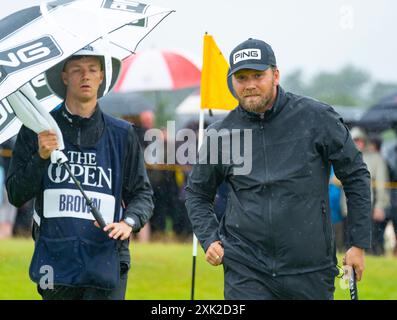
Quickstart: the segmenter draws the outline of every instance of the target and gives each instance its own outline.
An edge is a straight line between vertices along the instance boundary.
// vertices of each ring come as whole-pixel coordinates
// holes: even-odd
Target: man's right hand
[[[356,280],[359,281],[361,280],[364,270],[364,259],[365,253],[364,249],[359,248],[354,246],[352,246],[346,253],[344,257],[343,258],[343,265],[347,265],[355,269],[356,275]]]
[[[41,158],[45,160],[49,158],[52,152],[58,148],[58,140],[57,136],[55,132],[51,130],[47,131],[39,132],[38,136],[39,154]]]
[[[224,254],[224,250],[222,245],[220,241],[214,241],[208,248],[206,252],[206,261],[211,264],[211,265],[216,266],[220,265],[222,263]]]

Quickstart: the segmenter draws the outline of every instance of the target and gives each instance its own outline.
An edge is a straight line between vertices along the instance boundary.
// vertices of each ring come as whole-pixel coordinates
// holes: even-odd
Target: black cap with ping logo
[[[231,52],[229,60],[230,64],[230,70],[228,74],[228,78],[230,76],[239,70],[244,69],[251,69],[263,71],[267,69],[271,66],[276,66],[276,59],[273,51],[270,45],[263,41],[255,39],[250,38],[240,44]]]

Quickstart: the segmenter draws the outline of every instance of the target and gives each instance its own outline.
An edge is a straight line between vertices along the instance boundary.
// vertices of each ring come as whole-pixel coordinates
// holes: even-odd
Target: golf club
[[[352,271],[350,276],[349,279],[349,287],[351,300],[359,300],[358,295],[356,277],[356,273],[354,268],[352,266]]]

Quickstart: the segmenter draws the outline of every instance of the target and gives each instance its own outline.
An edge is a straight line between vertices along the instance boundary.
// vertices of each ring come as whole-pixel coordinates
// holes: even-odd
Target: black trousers
[[[55,285],[53,289],[47,289],[43,290],[38,285],[37,290],[44,300],[124,300],[126,291],[128,276],[128,270],[129,268],[127,264],[121,264],[120,273],[120,281],[118,285],[115,289],[109,290],[93,288],[85,287],[72,287],[57,285]]]
[[[295,275],[279,276],[274,277],[265,273],[234,262],[229,262],[224,267],[224,296],[226,300],[333,300],[335,288],[334,283],[335,278],[338,273],[338,269],[334,267],[319,271]]]

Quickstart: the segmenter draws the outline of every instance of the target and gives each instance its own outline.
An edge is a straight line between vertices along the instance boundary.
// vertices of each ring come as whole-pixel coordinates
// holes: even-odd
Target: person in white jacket
[[[385,211],[390,205],[390,195],[386,185],[389,179],[388,170],[386,163],[379,152],[370,148],[369,137],[360,127],[353,127],[351,130],[351,135],[357,147],[362,153],[364,162],[366,163],[371,176],[371,185],[372,211],[372,241],[369,253],[376,255],[381,255],[385,254],[383,236],[383,224],[386,218]]]

